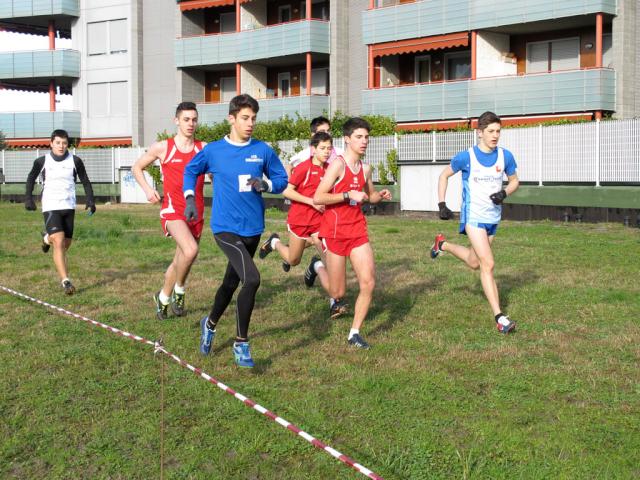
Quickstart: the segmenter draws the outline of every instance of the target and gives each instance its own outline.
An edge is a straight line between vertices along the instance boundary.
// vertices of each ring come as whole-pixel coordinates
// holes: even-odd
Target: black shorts
[[[70,239],[73,237],[75,210],[70,209],[65,210],[56,210],[44,212],[43,213],[45,224],[45,229],[48,234],[52,234],[62,232],[64,232],[66,238]]]

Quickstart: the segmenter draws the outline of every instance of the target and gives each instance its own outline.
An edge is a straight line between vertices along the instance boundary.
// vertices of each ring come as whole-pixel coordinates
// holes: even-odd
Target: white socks
[[[47,233],[45,233],[44,237],[43,235],[43,240],[45,244],[50,245],[49,240],[49,234]]]
[[[158,297],[160,301],[163,305],[168,305],[170,302],[171,298],[170,296],[166,296],[162,290],[161,290]]]
[[[359,334],[359,329],[357,329],[351,328],[348,336],[348,340],[350,340],[355,334]]]
[[[314,270],[316,274],[318,273],[320,268],[324,266],[322,262],[323,261],[316,261],[313,266]]]
[[[182,294],[181,295],[185,293],[185,289],[184,286],[178,286],[178,284],[176,284],[175,283],[174,288],[175,293],[180,294]]]
[[[276,243],[280,241],[280,239],[276,237],[274,237],[271,241],[270,245],[273,250],[277,249],[276,248]]]

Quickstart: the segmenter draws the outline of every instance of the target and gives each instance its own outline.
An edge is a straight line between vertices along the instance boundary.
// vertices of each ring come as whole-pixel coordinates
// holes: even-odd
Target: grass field
[[[156,321],[150,296],[158,290],[175,245],[161,236],[156,207],[146,206],[99,206],[94,218],[77,212],[75,241],[70,252],[70,272],[79,292],[66,298],[55,276],[51,255],[39,251],[42,214],[26,212],[22,205],[0,204],[0,284],[150,339],[164,338],[166,348],[387,479],[476,478],[595,478],[640,478],[640,230],[609,224],[502,223],[495,245],[498,283],[505,309],[518,323],[518,333],[505,337],[497,332],[477,276],[449,255],[429,260],[428,245],[438,229],[455,238],[456,224],[413,218],[370,217],[369,226],[377,264],[377,284],[374,302],[363,331],[373,348],[359,352],[346,346],[350,318],[328,321],[328,303],[318,288],[308,290],[302,283],[303,266],[284,275],[274,255],[259,263],[262,279],[251,329],[255,370],[236,369],[230,350],[235,329],[233,309],[222,318],[211,357],[198,354],[198,320],[207,313],[226,261],[207,232],[187,287],[187,317]],[[159,478],[163,462],[165,479],[356,479],[362,476],[173,362],[166,361],[164,380],[164,421],[161,427],[161,359],[148,347],[0,292],[0,478],[81,478],[140,479]],[[284,213],[268,212],[268,230],[284,231]],[[347,299],[352,306],[357,288],[350,273]],[[161,430],[164,436],[164,456],[160,448]]]

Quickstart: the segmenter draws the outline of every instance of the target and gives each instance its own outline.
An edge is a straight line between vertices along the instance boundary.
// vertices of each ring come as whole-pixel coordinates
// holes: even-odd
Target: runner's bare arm
[[[380,191],[376,190],[372,180],[372,173],[370,165],[363,165],[366,182],[366,189],[369,199],[369,203],[378,203],[384,200],[391,200],[392,196],[390,191],[387,189],[383,189]]]

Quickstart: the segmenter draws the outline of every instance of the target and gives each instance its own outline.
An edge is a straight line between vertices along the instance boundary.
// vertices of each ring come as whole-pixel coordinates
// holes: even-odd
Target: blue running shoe
[[[200,323],[201,329],[200,346],[200,350],[201,354],[205,356],[209,354],[211,349],[211,345],[215,337],[216,330],[210,330],[207,325],[208,316],[205,316]]]
[[[234,358],[236,363],[239,367],[248,368],[254,368],[254,362],[251,355],[249,343],[247,342],[234,342],[233,349]]]

